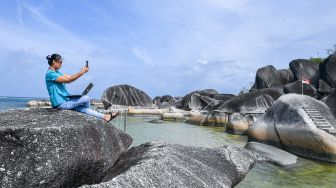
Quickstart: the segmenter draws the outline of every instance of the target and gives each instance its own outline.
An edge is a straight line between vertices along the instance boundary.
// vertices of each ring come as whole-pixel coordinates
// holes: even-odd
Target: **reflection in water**
[[[126,133],[132,136],[133,140],[132,147],[149,141],[158,140],[162,140],[168,143],[204,147],[217,147],[228,144],[243,147],[247,143],[247,136],[234,135],[225,133],[223,127],[210,127],[190,125],[180,122],[148,123],[148,121],[159,118],[154,116],[133,117],[127,116],[127,122]],[[336,165],[299,158],[298,163],[287,167],[281,167],[265,162],[258,162],[241,183],[235,187],[239,187],[237,188],[255,187],[261,188],[272,187],[336,187]],[[124,118],[122,115],[111,122],[114,126],[122,130],[124,126]]]

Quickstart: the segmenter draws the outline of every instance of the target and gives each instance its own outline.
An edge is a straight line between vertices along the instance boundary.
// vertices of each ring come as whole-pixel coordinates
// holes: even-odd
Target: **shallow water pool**
[[[132,136],[133,140],[132,146],[155,140],[161,140],[168,143],[211,148],[229,144],[241,147],[245,146],[247,140],[247,136],[234,135],[225,133],[223,127],[213,127],[197,126],[179,122],[149,123],[148,121],[159,118],[155,116],[128,116],[127,119],[126,133]],[[336,187],[336,165],[299,158],[298,163],[294,165],[286,167],[281,167],[265,162],[258,162],[241,183],[236,186],[240,188],[249,187],[261,187],[259,188],[274,187]],[[124,131],[124,116],[120,115],[116,119],[112,121],[112,125]]]

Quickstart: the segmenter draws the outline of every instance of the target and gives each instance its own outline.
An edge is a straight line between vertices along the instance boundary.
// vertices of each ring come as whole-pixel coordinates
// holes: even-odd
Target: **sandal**
[[[111,116],[109,120],[106,122],[109,122],[119,115],[119,112],[112,112],[111,111],[110,116]],[[112,114],[114,113],[114,115]]]

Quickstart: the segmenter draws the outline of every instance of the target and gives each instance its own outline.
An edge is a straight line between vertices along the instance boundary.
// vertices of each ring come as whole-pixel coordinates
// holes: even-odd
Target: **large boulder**
[[[280,81],[280,78],[276,70],[272,65],[269,65],[258,69],[256,73],[255,81],[256,89],[273,88],[277,88],[282,87],[282,85]]]
[[[323,99],[322,101],[327,105],[334,116],[336,119],[336,91],[333,92]]]
[[[229,113],[235,113],[235,112],[243,114],[250,113],[257,113],[266,111],[268,108],[272,106],[274,101],[279,98],[282,94],[282,92],[277,89],[272,89],[268,88],[270,89],[262,89],[247,93],[234,97],[231,99],[225,102],[220,103],[211,109],[214,110],[218,110],[223,111]]]
[[[298,155],[310,158],[332,162],[336,162],[336,137],[334,136],[336,121],[326,105],[322,102],[308,96],[295,94],[288,94],[279,98],[271,108],[248,129],[249,140],[253,141],[257,141],[271,145]]]
[[[187,110],[208,110],[210,109],[221,102],[222,102],[226,101],[230,99],[235,95],[227,94],[218,94],[215,90],[209,89],[207,90],[195,91],[190,93],[183,97],[181,104],[179,108]]]
[[[152,106],[152,99],[143,91],[132,86],[128,85],[119,85],[111,87],[110,87],[104,91],[103,95],[102,96],[102,101],[104,105],[105,109],[107,109],[111,106],[114,105],[135,106],[148,107]]]
[[[155,105],[159,106],[171,104],[175,102],[176,102],[175,98],[169,95],[166,95],[162,96],[158,96],[153,99],[153,104],[157,104]]]
[[[191,124],[203,126],[224,126],[227,124],[228,120],[228,115],[222,112],[214,110],[210,112],[194,113],[191,114],[191,117],[186,120],[186,123]]]
[[[290,153],[272,146],[256,142],[248,142],[244,148],[245,148],[258,154],[258,160],[263,161],[267,161],[278,165],[283,166],[294,164],[298,161],[297,160],[298,157]]]
[[[225,146],[217,148],[205,148],[177,145],[172,145],[156,142],[151,142],[132,148],[122,156],[116,166],[111,169],[109,174],[104,179],[105,182],[95,185],[90,185],[84,186],[81,188],[130,187],[134,187],[138,188],[143,187],[203,187],[233,187],[239,183],[245,176],[250,169],[254,166],[256,159],[255,154],[244,149],[232,146]]]
[[[280,69],[282,70],[277,70],[277,73],[279,77],[280,81],[280,82],[282,85],[286,85],[287,84],[296,81],[294,80],[294,76],[293,72],[289,69]]]
[[[332,87],[335,88],[336,88],[336,54],[330,56],[321,63],[319,69],[320,67],[320,76],[322,80],[323,80]]]
[[[121,154],[126,152],[132,141],[131,137],[103,121],[74,111],[42,109],[31,109],[27,110],[17,110],[0,113],[0,187],[12,188],[17,187],[76,187],[86,184],[99,183],[106,173],[108,169],[114,165]]]
[[[293,82],[286,85],[283,88],[284,93],[289,94],[287,93],[292,93],[308,95],[308,96],[315,97],[317,96],[317,90],[313,85],[304,83],[300,80]]]
[[[250,119],[239,113],[234,113],[229,116],[229,120],[226,126],[226,132],[232,133],[235,134],[246,134],[246,132],[248,129],[250,125]]]
[[[297,80],[302,80],[302,78],[306,80],[310,80],[311,83],[317,86],[320,75],[319,70],[319,66],[318,64],[308,60],[302,59],[297,59],[290,62],[289,66],[294,75],[294,79]]]
[[[323,96],[324,96],[328,95],[334,91],[336,90],[330,86],[324,81],[320,79],[318,85],[318,92]]]

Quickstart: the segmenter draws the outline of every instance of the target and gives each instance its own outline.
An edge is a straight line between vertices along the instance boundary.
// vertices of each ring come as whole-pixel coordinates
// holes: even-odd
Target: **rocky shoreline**
[[[88,187],[151,187],[155,186],[172,187],[180,186],[187,187],[199,186],[204,187],[232,187],[240,182],[255,163],[257,158],[255,154],[245,149],[231,146],[225,146],[213,149],[167,144],[159,142],[153,142],[130,148],[133,139],[128,135],[110,125],[102,120],[87,116],[74,111],[39,108],[33,108],[24,110],[13,110],[0,113],[0,171],[1,187],[77,187],[81,186]]]
[[[249,91],[235,96],[231,94],[222,94],[213,89],[200,90],[191,92],[182,97],[173,97],[169,95],[159,96],[152,99],[143,91],[129,85],[120,85],[107,88],[104,92],[101,100],[91,101],[92,107],[103,113],[114,111],[122,111],[130,115],[155,115],[159,117],[151,123],[161,123],[167,121],[180,121],[196,125],[209,126],[223,126],[228,133],[247,135],[249,140],[245,149],[226,146],[221,148],[211,149],[172,145],[161,143],[148,143],[128,149],[130,136],[124,135],[124,140],[119,136],[124,134],[114,131],[118,143],[127,143],[117,151],[118,156],[116,161],[108,163],[100,173],[99,177],[86,177],[88,181],[80,180],[71,185],[87,187],[137,187],[170,186],[194,187],[193,181],[201,183],[202,187],[232,187],[242,180],[250,168],[254,165],[256,160],[265,160],[282,166],[295,163],[298,156],[332,163],[336,163],[336,112],[335,108],[336,84],[335,74],[336,60],[336,55],[332,55],[319,64],[314,63],[308,60],[298,59],[291,61],[288,69],[277,70],[271,64],[257,70],[254,84]],[[32,124],[42,126],[41,121],[35,121],[38,114],[48,113],[50,104],[46,101],[31,101],[27,104],[30,108],[27,122],[22,122],[23,130],[12,127],[9,122],[17,121],[5,113],[15,113],[11,112],[0,113],[8,120],[1,120],[0,131],[2,141],[1,150],[1,159],[8,160],[13,151],[29,151],[31,140],[25,140],[26,134],[30,135],[33,129],[24,126]],[[13,187],[23,182],[42,187],[45,182],[52,182],[60,180],[28,180],[21,177],[22,171],[8,171],[3,165],[13,165],[9,162],[0,165],[0,171],[1,177],[8,187]],[[73,116],[83,116],[74,112],[64,111],[65,118]],[[66,186],[70,181],[63,178],[58,186]],[[46,133],[45,128],[39,127],[38,130]],[[230,157],[232,155],[238,156],[239,161]],[[96,119],[92,124],[103,123]],[[67,127],[73,124],[65,120]],[[158,176],[152,173],[165,174],[165,176]],[[47,125],[52,124],[53,120],[49,119]],[[223,169],[224,164],[231,167]],[[105,130],[95,134],[104,134]],[[215,153],[211,157],[206,153]],[[203,166],[206,170],[198,171]],[[32,144],[37,148],[44,147]],[[39,177],[36,172],[32,176]],[[174,162],[167,160],[174,158]],[[17,159],[22,162],[26,159]],[[95,148],[91,152],[96,153]],[[203,157],[196,155],[201,153]]]

